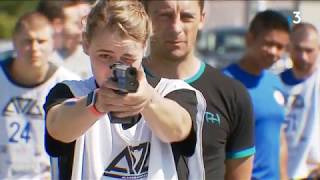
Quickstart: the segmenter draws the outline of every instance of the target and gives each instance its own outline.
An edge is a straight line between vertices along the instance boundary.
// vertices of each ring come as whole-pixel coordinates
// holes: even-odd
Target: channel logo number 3
[[[293,21],[291,21],[295,24],[299,24],[301,21],[301,15],[300,11],[293,11],[293,16],[294,14]]]

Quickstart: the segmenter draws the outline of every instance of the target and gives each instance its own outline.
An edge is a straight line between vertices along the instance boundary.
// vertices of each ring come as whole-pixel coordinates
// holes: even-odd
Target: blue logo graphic
[[[287,20],[290,27],[292,24],[292,17],[291,16],[287,16]]]
[[[205,114],[205,119],[207,123],[215,124],[220,125],[220,118],[219,114],[215,113],[207,112]]]

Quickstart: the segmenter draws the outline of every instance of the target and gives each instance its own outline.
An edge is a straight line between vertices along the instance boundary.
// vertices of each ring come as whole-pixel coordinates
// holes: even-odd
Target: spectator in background
[[[284,99],[281,93],[281,81],[279,77],[266,70],[279,60],[281,56],[285,51],[289,40],[289,25],[287,19],[277,12],[270,10],[266,10],[257,14],[253,19],[250,24],[249,30],[246,36],[246,50],[244,55],[238,64],[231,65],[225,69],[225,73],[238,80],[244,84],[249,91],[254,107],[255,120],[256,154],[254,160],[253,174],[252,179],[280,179],[280,166],[281,168],[281,179],[287,179],[286,164],[286,142],[282,127],[285,117],[283,105]],[[282,155],[280,157],[280,151]],[[279,165],[281,160],[281,166]]]
[[[36,178],[41,179],[50,177],[50,171],[49,160],[44,150],[44,112],[41,108],[50,89],[57,83],[63,80],[70,79],[78,79],[78,77],[61,67],[60,68],[47,61],[53,50],[53,38],[52,40],[53,31],[49,21],[46,17],[37,12],[31,12],[21,17],[16,24],[13,34],[13,42],[16,53],[16,57],[11,57],[1,62],[0,77],[1,84],[0,89],[1,94],[0,105],[1,110],[0,121],[0,179],[27,179]]]
[[[84,16],[86,16],[89,10],[90,10],[90,6],[88,2],[83,0],[40,0],[36,10],[37,11],[45,15],[50,21],[55,33],[54,34],[54,44],[55,49],[60,49],[62,46],[62,39],[61,32],[62,34],[64,23],[67,22],[65,21],[76,24],[80,29],[82,27],[81,20]]]
[[[84,53],[81,45],[81,41],[82,37],[81,34],[83,27],[82,23],[88,13],[90,9],[90,5],[88,2],[80,0],[54,1],[41,0],[38,7],[38,11],[44,14],[50,18],[53,26],[56,31],[55,39],[56,45],[56,51],[52,57],[52,62],[60,66],[62,66],[74,72],[84,79],[89,77],[92,75],[90,67],[90,61],[88,56]]]
[[[53,38],[54,48],[55,50],[61,47],[62,41],[61,33],[63,28],[63,19],[64,17],[63,8],[66,2],[67,1],[59,0],[50,1],[48,0],[40,0],[38,6],[36,7],[36,11],[46,16],[52,26],[53,30]],[[0,61],[11,57],[15,57],[16,56],[16,52],[12,49],[7,49],[9,50],[0,53]],[[61,58],[60,58],[56,51],[52,51],[54,52],[49,56],[48,60],[57,64]]]
[[[60,0],[56,0],[52,1],[48,0],[40,0],[36,10],[46,16],[49,20],[50,21],[54,31],[53,40],[54,38],[54,49],[59,49],[62,45],[62,39],[61,35],[63,27],[63,21],[64,17],[63,8],[65,5],[65,3],[68,1]]]
[[[280,74],[284,87],[286,114],[286,124],[285,131],[288,144],[288,171],[290,179],[306,179],[312,171],[319,179],[320,165],[320,116],[319,112],[320,102],[320,80],[319,57],[319,33],[314,25],[307,23],[302,23],[294,26],[290,35],[290,43],[289,50],[291,58],[293,62],[293,67]]]
[[[183,80],[202,92],[206,100],[207,107],[203,121],[197,121],[192,123],[197,124],[198,141],[197,152],[203,160],[205,172],[205,178],[209,180],[214,179],[250,179],[251,175],[253,155],[255,151],[254,143],[252,107],[248,93],[242,84],[226,76],[218,70],[207,65],[199,60],[195,54],[195,43],[198,31],[202,27],[204,20],[204,0],[190,1],[182,1],[164,0],[162,1],[145,1],[145,6],[152,21],[154,31],[150,41],[150,55],[144,59],[144,65],[146,72],[150,75],[155,77],[176,78]],[[177,166],[179,174],[179,179],[201,179],[201,176],[194,177],[188,172],[193,172],[197,167],[182,156],[179,149],[173,148],[175,158],[180,160]]]

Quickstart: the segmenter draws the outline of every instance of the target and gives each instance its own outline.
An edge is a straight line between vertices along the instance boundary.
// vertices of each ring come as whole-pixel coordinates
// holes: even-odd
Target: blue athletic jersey
[[[247,88],[252,99],[255,119],[255,138],[256,151],[254,163],[252,179],[270,179],[275,180],[280,179],[279,165],[280,159],[280,129],[285,117],[284,110],[282,104],[285,102],[281,92],[282,88],[280,79],[275,75],[268,71],[264,71],[258,76],[250,74],[243,70],[236,64],[232,64],[223,71],[227,74],[243,83]]]

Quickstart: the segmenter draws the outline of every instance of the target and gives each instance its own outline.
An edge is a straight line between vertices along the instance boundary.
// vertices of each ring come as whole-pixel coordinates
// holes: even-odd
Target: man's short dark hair
[[[204,8],[204,6],[205,0],[197,0],[199,3],[199,5],[201,13],[203,12]],[[146,11],[148,11],[148,7],[147,9],[148,6],[147,6],[150,0],[138,0],[142,2],[144,6]]]
[[[290,27],[288,21],[283,15],[278,12],[271,10],[266,10],[256,14],[256,15],[251,22],[249,28],[249,32],[255,36],[257,36],[262,33],[274,30],[280,30],[289,33],[290,31]]]
[[[65,2],[62,0],[40,0],[36,10],[44,15],[51,21],[52,21],[55,19],[63,19],[64,15],[63,10],[64,5],[65,7]]]
[[[64,19],[64,13],[63,9],[66,7],[76,5],[82,3],[87,3],[92,4],[94,0],[40,0],[38,5],[36,9],[36,11],[41,13],[47,17],[51,22],[55,19]]]

